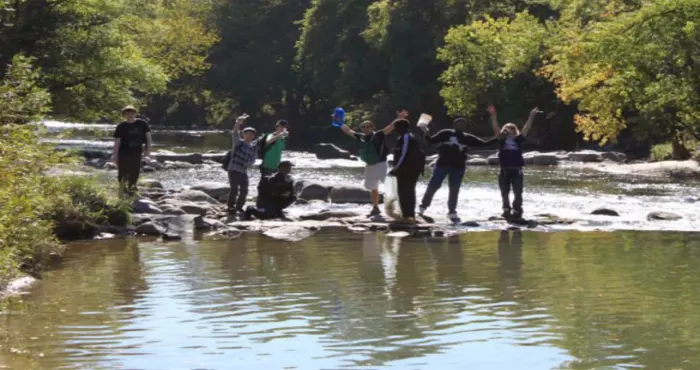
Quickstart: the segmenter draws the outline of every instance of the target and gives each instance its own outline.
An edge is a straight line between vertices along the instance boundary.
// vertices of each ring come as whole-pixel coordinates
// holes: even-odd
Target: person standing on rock
[[[421,127],[425,134],[425,139],[428,144],[437,145],[438,151],[438,158],[426,191],[419,208],[419,215],[423,217],[435,194],[442,185],[444,179],[448,177],[449,190],[448,205],[448,218],[454,223],[461,221],[456,211],[460,189],[465,174],[468,146],[481,146],[496,142],[496,137],[489,140],[484,140],[466,132],[467,122],[464,118],[459,118],[453,121],[453,129],[444,129],[432,136],[428,134],[429,129],[427,125]]]
[[[149,157],[152,144],[152,139],[149,125],[145,120],[137,118],[138,111],[134,106],[128,105],[121,110],[125,120],[117,126],[113,135],[115,140],[113,150],[112,159],[117,166],[118,170],[119,192],[123,195],[133,195],[137,190],[136,185],[139,179],[142,159]]]
[[[491,116],[492,127],[495,135],[497,136],[499,144],[499,161],[500,165],[499,182],[499,187],[501,192],[503,212],[502,216],[507,219],[521,219],[523,214],[522,204],[523,200],[522,196],[524,185],[524,177],[523,168],[525,165],[523,154],[523,143],[532,126],[536,115],[542,112],[536,107],[530,112],[529,117],[521,132],[516,125],[512,123],[507,123],[501,128],[498,122],[497,116],[497,112],[494,106],[489,106],[488,110]],[[510,191],[512,187],[514,198],[511,209],[510,196]]]
[[[396,176],[399,202],[404,223],[415,224],[416,187],[418,179],[424,170],[425,162],[425,155],[414,135],[410,131],[410,122],[404,118],[400,118],[391,123],[399,137],[395,148],[393,152],[395,165],[388,175]]]
[[[232,130],[232,150],[228,167],[228,175],[230,188],[229,197],[227,204],[229,214],[233,214],[244,211],[243,207],[245,204],[249,188],[249,184],[248,169],[254,165],[256,159],[258,147],[258,142],[264,138],[255,139],[256,131],[253,127],[247,127],[242,130],[240,128],[249,116],[245,114],[237,118],[236,122]]]
[[[366,163],[364,174],[364,187],[371,191],[372,210],[368,216],[370,217],[380,215],[379,203],[380,199],[379,192],[379,184],[384,182],[388,169],[387,163],[388,149],[385,144],[385,140],[386,136],[392,133],[394,129],[393,123],[388,125],[383,130],[374,131],[374,124],[370,121],[365,121],[360,124],[361,133],[355,132],[346,125],[340,126],[344,133],[355,138],[360,143],[361,147],[359,153],[360,159]]]
[[[297,200],[294,187],[294,181],[290,175],[293,165],[290,161],[281,161],[277,172],[272,175],[263,177],[258,186],[258,198],[256,203],[256,207],[247,207],[245,214],[245,219],[255,218],[261,220],[266,220],[280,218],[285,218],[284,209],[288,207]]]
[[[259,155],[262,159],[261,170],[261,177],[268,176],[277,172],[286,143],[286,139],[288,136],[288,129],[289,123],[285,120],[278,120],[275,126],[275,132],[265,135],[265,145],[262,145]]]

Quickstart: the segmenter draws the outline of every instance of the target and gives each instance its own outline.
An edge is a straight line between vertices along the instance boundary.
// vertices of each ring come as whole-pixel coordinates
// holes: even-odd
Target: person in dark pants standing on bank
[[[410,122],[406,119],[396,119],[392,124],[399,137],[393,153],[394,157],[395,165],[388,175],[396,176],[399,202],[403,218],[403,222],[415,225],[416,186],[418,179],[424,170],[425,162],[425,155],[414,135],[410,131]]]
[[[123,195],[134,195],[137,190],[136,185],[139,179],[142,159],[149,156],[152,144],[151,131],[147,122],[143,119],[137,117],[137,110],[134,106],[128,105],[121,110],[125,120],[117,126],[113,136],[115,140],[113,150],[112,160],[114,161],[118,169],[119,192]]]
[[[503,216],[505,218],[521,219],[523,214],[522,204],[523,200],[522,196],[524,185],[524,178],[523,167],[526,165],[523,157],[523,143],[532,126],[536,115],[541,112],[536,106],[530,113],[529,117],[521,132],[516,125],[512,123],[508,123],[501,128],[498,123],[496,108],[490,105],[488,109],[491,116],[492,126],[494,133],[498,138],[499,144],[499,160],[500,164],[499,183],[502,198]],[[510,197],[509,195],[512,187],[514,198],[511,209]]]
[[[232,150],[230,160],[228,164],[228,175],[230,188],[229,197],[227,204],[229,214],[234,214],[237,212],[243,212],[249,188],[249,184],[248,169],[254,165],[256,159],[258,147],[258,141],[264,138],[260,138],[255,141],[256,131],[253,127],[246,127],[241,131],[240,127],[244,122],[249,117],[245,114],[237,118],[236,122],[232,130]]]
[[[465,174],[468,146],[480,146],[495,143],[496,138],[485,140],[465,132],[467,121],[463,118],[458,118],[453,123],[454,129],[445,129],[432,136],[428,134],[428,126],[420,127],[426,133],[425,137],[426,143],[437,145],[438,149],[438,158],[431,178],[419,209],[419,215],[422,216],[430,205],[435,194],[442,185],[445,178],[449,176],[448,218],[454,223],[460,221],[457,211],[457,206],[460,189]]]

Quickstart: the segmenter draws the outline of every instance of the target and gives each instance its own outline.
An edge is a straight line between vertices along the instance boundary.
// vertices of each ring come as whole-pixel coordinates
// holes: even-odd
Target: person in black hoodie
[[[248,207],[244,215],[245,219],[250,219],[253,217],[260,220],[264,220],[280,218],[285,218],[284,209],[288,207],[297,200],[294,187],[294,182],[290,175],[293,165],[290,161],[281,161],[278,167],[278,172],[269,176],[263,177],[258,186],[258,199],[256,203],[256,207]]]
[[[435,194],[442,184],[445,178],[449,176],[448,216],[452,222],[460,222],[456,210],[460,188],[465,173],[468,147],[488,145],[496,142],[496,138],[484,140],[466,132],[467,121],[463,118],[458,118],[453,123],[455,129],[445,129],[432,136],[428,134],[428,126],[420,127],[426,133],[425,139],[428,144],[438,145],[438,159],[419,209],[419,215],[423,216],[424,213],[430,205]]]
[[[396,120],[392,123],[399,138],[396,146],[393,152],[395,165],[389,174],[396,177],[399,202],[403,218],[405,223],[415,223],[416,186],[419,176],[423,173],[425,164],[425,155],[414,135],[410,131],[410,123],[407,119],[401,118]]]

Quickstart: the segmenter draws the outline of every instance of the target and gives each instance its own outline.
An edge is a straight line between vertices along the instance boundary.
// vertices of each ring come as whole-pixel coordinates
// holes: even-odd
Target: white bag
[[[387,175],[386,179],[384,183],[384,199],[385,213],[389,216],[397,220],[402,219],[402,214],[399,202],[398,201],[398,194],[397,181],[395,176]]]

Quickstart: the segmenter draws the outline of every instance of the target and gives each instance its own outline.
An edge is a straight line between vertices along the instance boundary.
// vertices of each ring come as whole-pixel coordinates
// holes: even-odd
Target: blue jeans
[[[465,168],[455,168],[436,166],[434,170],[421,204],[421,208],[428,208],[430,205],[435,194],[442,184],[445,178],[449,176],[449,192],[448,205],[449,213],[456,213],[456,209],[461,185],[465,172]]]

